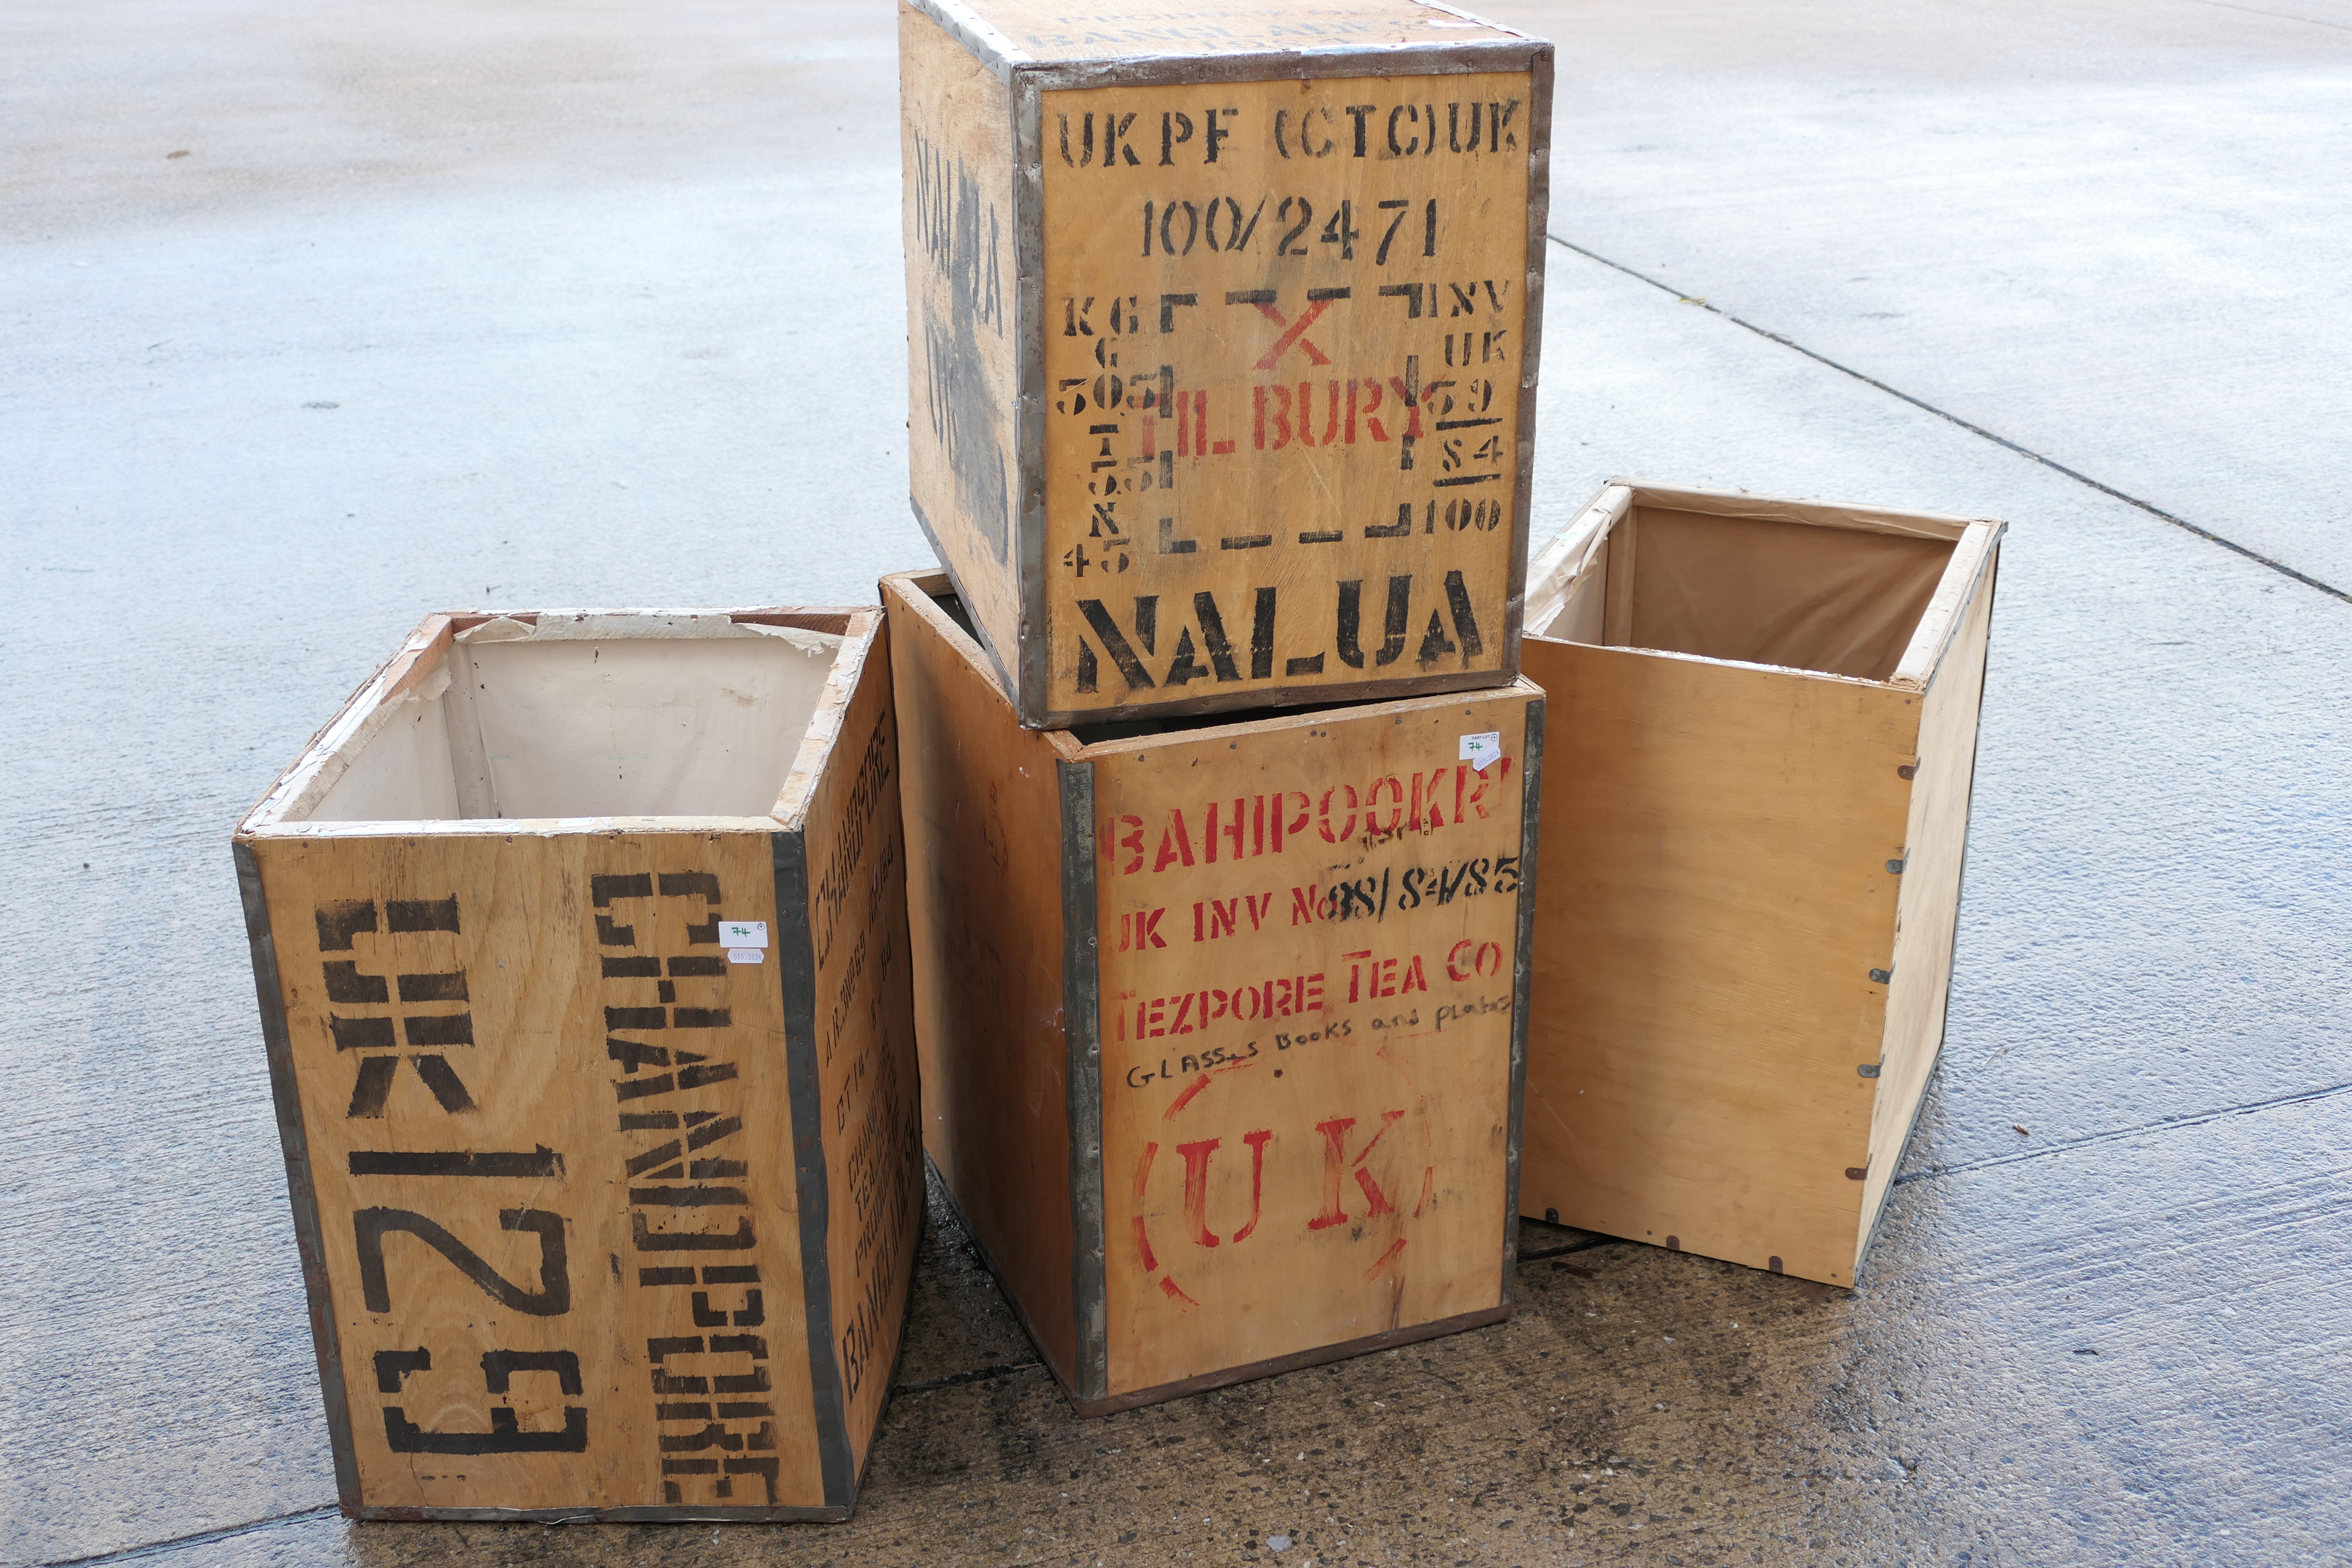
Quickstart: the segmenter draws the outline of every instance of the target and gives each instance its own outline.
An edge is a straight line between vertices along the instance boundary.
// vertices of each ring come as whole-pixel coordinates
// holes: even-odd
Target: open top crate
[[[1851,1285],[1942,1041],[2000,540],[2005,525],[1983,520],[1615,482],[1530,567],[1525,668],[1553,701],[1552,758],[1545,775],[1522,1213],[1841,1285]]]
[[[915,1068],[886,623],[875,609],[435,615],[352,700],[239,826],[235,842],[342,1507],[369,1518],[845,1518],[895,1358],[920,1212]]]

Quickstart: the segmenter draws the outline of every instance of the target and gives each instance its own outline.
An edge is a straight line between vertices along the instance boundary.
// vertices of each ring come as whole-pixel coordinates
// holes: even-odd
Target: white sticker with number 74
[[[756,964],[762,963],[769,940],[767,924],[763,921],[719,921],[718,924],[719,940],[729,950],[729,957],[731,963]]]
[[[1459,759],[1471,763],[1475,770],[1482,773],[1502,755],[1500,731],[1461,735]]]

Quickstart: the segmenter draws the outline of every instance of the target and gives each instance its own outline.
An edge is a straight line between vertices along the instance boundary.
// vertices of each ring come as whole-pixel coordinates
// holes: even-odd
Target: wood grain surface
[[[1381,1343],[1380,1336],[1471,1326],[1504,1310],[1528,735],[1541,694],[1524,680],[1500,690],[1108,736],[1023,731],[935,574],[885,579],[907,745],[909,853],[927,859],[910,891],[923,1046],[926,1140],[950,1197],[1072,1399],[1093,1413]],[[1066,961],[1067,919],[1091,901],[1094,980]],[[1089,780],[1092,808],[1072,837],[1062,815],[1073,773]]]
[[[1017,552],[1020,479],[1014,415],[1021,349],[1015,333],[1013,110],[1007,85],[928,16],[903,3],[898,10],[903,212],[908,315],[908,445],[911,500],[940,557],[964,590],[964,602],[993,649],[1018,648],[1023,612]]]
[[[877,613],[744,612],[763,625],[820,620],[845,638],[784,778],[772,816],[310,822],[301,813],[369,736],[380,704],[421,684],[464,618],[435,617],[314,742],[238,830],[258,885],[258,943],[289,1162],[347,1510],[373,1517],[787,1517],[845,1513],[879,1405],[878,1376],[897,1352],[920,1198],[911,1121],[912,1051],[887,659]],[[781,866],[817,867],[805,907],[778,907]],[[722,921],[764,928],[730,941]]]
[[[1527,1215],[1840,1285],[1850,1285],[1941,1039],[1999,523],[1618,484],[1585,515],[1606,537],[1563,544],[1534,595],[1601,645],[1535,636],[1527,642],[1527,671],[1553,699],[1543,818],[1521,1210]],[[1847,672],[1780,666],[1777,656],[1812,658]]]
[[[1527,711],[1538,696],[1524,682],[1497,693],[1317,713],[1089,748],[1097,771],[1103,1153],[1107,1218],[1109,1389],[1115,1395],[1501,1305]],[[1496,758],[1483,771],[1460,759],[1462,736],[1493,734]]]
[[[1448,10],[1276,7],[1246,16],[1087,17],[929,5],[901,10],[914,501],[1025,725],[1055,728],[1125,711],[1201,711],[1503,685],[1516,669],[1543,254],[1536,240],[1546,199],[1550,46]],[[1148,32],[1159,46],[1095,67],[1102,45]],[[1277,36],[1317,47],[1313,56],[1253,54],[1249,40]]]
[[[782,997],[773,964],[737,966],[698,931],[717,916],[774,922],[769,836],[758,833],[446,838],[409,836],[257,844],[278,955],[362,1500],[368,1509],[559,1509],[713,1501],[740,1506],[823,1502],[803,1315],[790,1109],[783,1073]],[[607,966],[657,966],[667,958],[677,979],[606,977]],[[504,1377],[485,1357],[540,1357],[541,1369]],[[776,1467],[770,1476],[724,1474],[720,1461]]]
[[[1527,343],[1529,77],[1524,73],[1053,91],[1044,98],[1046,601],[1050,707],[1080,713],[1197,697],[1481,671],[1507,679]]]
[[[1978,551],[1963,546],[1961,586],[1967,595],[1924,698],[1906,843],[1884,1054],[1871,1124],[1869,1162],[1857,1248],[1866,1247],[1940,1050],[1944,1034],[1965,861],[1978,733],[1999,562],[1998,531],[1986,526]]]
[[[920,1051],[924,1145],[971,1233],[1048,1362],[1066,1386],[1076,1379],[1078,1350],[1072,1297],[1072,1227],[1064,1018],[1061,833],[1055,761],[1075,745],[1066,735],[1024,731],[1013,723],[976,642],[951,622],[931,595],[950,591],[942,573],[887,577],[881,585],[892,632],[897,710],[901,727],[913,992]]]

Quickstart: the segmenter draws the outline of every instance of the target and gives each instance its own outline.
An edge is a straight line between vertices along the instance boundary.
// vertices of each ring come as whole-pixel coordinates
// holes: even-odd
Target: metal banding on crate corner
[[[1026,728],[1061,727],[1120,714],[1199,712],[1505,685],[1517,669],[1544,257],[1551,46],[1453,8],[1399,0],[1164,16],[1136,5],[1089,16],[924,0],[900,9],[913,503]]]
[[[1530,879],[1544,697],[1530,685],[1202,723],[1149,720],[1043,734],[1021,728],[942,574],[885,579],[908,766],[908,891],[927,1149],[966,1227],[1076,1409],[1092,1415],[1496,1321],[1507,1314]]]
[[[1535,940],[1522,1210],[1563,1223],[1843,1286],[1853,1285],[1942,1043],[2002,523],[1987,520],[1613,482],[1531,568],[1527,668],[1551,696],[1557,717]]]
[[[369,682],[239,826],[235,843],[343,1510],[375,1519],[792,1520],[847,1518],[896,1355],[920,1214],[916,1086],[887,627],[872,609],[436,616]]]

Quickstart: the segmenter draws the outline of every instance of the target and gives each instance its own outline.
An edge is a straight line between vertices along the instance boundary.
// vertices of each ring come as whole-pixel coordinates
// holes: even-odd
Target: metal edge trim
[[[1452,673],[1389,680],[1369,680],[1318,687],[1289,686],[1192,698],[1172,702],[1124,704],[1098,709],[1050,711],[1034,726],[1023,720],[1024,728],[1066,730],[1097,724],[1219,712],[1238,712],[1269,708],[1305,709],[1363,700],[1398,700],[1468,691],[1507,689],[1519,676],[1516,668]]]
[[[1022,728],[1044,728],[1051,667],[1050,627],[1046,594],[1047,502],[1045,470],[1046,341],[1043,178],[1042,100],[1036,72],[1024,68],[1012,79],[1013,137],[1015,161],[1013,203],[1016,275],[1014,338],[1017,372],[1014,438],[1018,465],[1016,541],[1021,613],[1015,663],[1023,679],[1007,685]]]
[[[1064,1019],[1067,1053],[1066,1100],[1071,1152],[1069,1179],[1073,1228],[1073,1307],[1076,1333],[1077,1398],[1100,1399],[1108,1394],[1107,1256],[1103,1177],[1099,1016],[1100,991],[1095,839],[1094,763],[1056,760],[1063,829]]]
[[[913,8],[928,17],[998,77],[1008,80],[1014,66],[1029,62],[1033,58],[1013,42],[1011,38],[974,11],[954,0],[905,0]]]
[[[1319,1347],[1097,1400],[1072,1399],[1073,1408],[1083,1418],[1098,1417],[1185,1396],[1507,1321],[1513,1313],[1510,1303]]]
[[[1091,90],[1096,89],[1215,84],[1229,82],[1480,74],[1528,69],[1536,50],[1549,54],[1549,43],[1525,37],[1433,45],[1349,44],[1306,50],[1261,50],[1243,53],[1140,55],[1087,60],[1034,61],[1022,65],[1017,73],[1044,91]]]
[[[961,601],[964,604],[966,616],[970,616],[970,596],[965,591],[956,570],[940,546],[938,535],[919,503],[910,494],[909,500],[915,518]],[[1008,692],[1013,690],[1004,662],[990,639],[988,632],[976,616],[971,616],[978,641],[994,673],[1001,689]]]
[[[355,1447],[315,1193],[310,1178],[310,1160],[273,934],[257,856],[248,842],[231,841],[250,948],[273,1102],[286,1167],[289,1193],[320,1373],[339,1503],[345,1513],[354,1516],[362,1504]]]
[[[1517,912],[1517,955],[1513,983],[1508,1127],[1506,1152],[1507,1192],[1501,1299],[1507,1305],[1516,1300],[1520,1175],[1524,1132],[1529,1008],[1532,988],[1542,764],[1548,698],[1539,693],[1528,700],[1522,763],[1522,835]]]
[[[826,1508],[848,1509],[854,1505],[856,1473],[849,1443],[842,1375],[834,1345],[829,1240],[829,1185],[823,1142],[822,1084],[815,1051],[815,963],[808,905],[807,843],[803,830],[782,830],[771,835],[777,927],[775,942],[786,1037],[785,1051],[800,1236],[800,1254],[814,1426]]]
[[[1948,976],[1943,1015],[1939,1022],[1936,1060],[1929,1069],[1929,1084],[1924,1084],[1902,1138],[1894,1154],[1888,1182],[1857,1246],[1852,1270],[1853,1284],[1858,1287],[1868,1251],[1895,1193],[1896,1180],[1927,1100],[1934,1076],[1940,1072],[1941,1051],[1948,1037],[1951,984]],[[1958,884],[1955,899],[1953,942],[1956,947],[1966,904],[1967,885],[1966,868],[1970,837],[1964,824]],[[1972,822],[1975,796],[1974,784],[1981,757],[1982,694],[1980,689],[1969,783],[1969,817]],[[1996,533],[1980,578],[1989,593],[1997,591],[1998,565],[2001,534]],[[1985,650],[1988,674],[1991,645],[1991,626],[1989,622]]]
[[[575,1523],[604,1522],[690,1523],[695,1522],[740,1523],[845,1522],[854,1515],[851,1507],[805,1507],[743,1508],[651,1505],[632,1507],[523,1510],[483,1509],[423,1509],[365,1507],[346,1510],[348,1516],[360,1521],[411,1522],[445,1521]]]
[[[1522,303],[1523,366],[1518,405],[1518,468],[1507,603],[1505,668],[1515,674],[1520,668],[1528,557],[1532,550],[1531,521],[1543,318],[1549,244],[1550,117],[1554,88],[1554,53],[1549,43],[1539,46],[1529,62],[1530,89],[1528,246]]]

